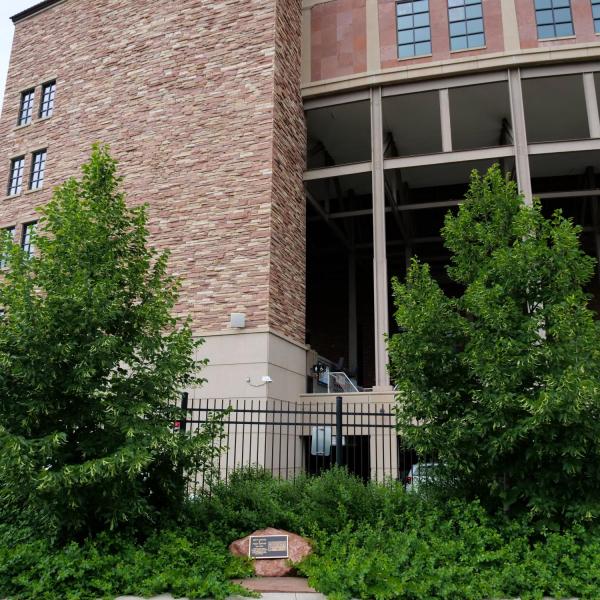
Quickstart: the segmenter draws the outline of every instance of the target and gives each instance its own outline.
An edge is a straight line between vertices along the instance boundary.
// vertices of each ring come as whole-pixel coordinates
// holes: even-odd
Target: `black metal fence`
[[[183,407],[187,410],[188,418],[181,426],[186,435],[192,435],[214,413],[224,414],[224,438],[220,441],[221,451],[214,467],[218,477],[226,482],[234,469],[245,467],[262,467],[280,478],[292,479],[302,473],[318,474],[336,464],[345,466],[349,471],[364,480],[382,481],[392,479],[405,482],[416,459],[415,453],[405,449],[397,432],[393,402],[356,401],[353,397],[346,399],[340,396],[329,401],[308,401],[292,402],[258,399],[222,399],[190,398],[184,395]],[[205,473],[198,473],[193,481],[191,494],[209,487],[209,479]]]

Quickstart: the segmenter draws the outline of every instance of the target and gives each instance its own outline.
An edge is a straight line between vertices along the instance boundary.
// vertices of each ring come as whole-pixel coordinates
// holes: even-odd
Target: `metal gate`
[[[218,477],[226,481],[233,470],[245,467],[262,467],[278,478],[292,479],[302,473],[318,474],[336,464],[345,466],[349,471],[365,481],[403,480],[416,460],[414,453],[404,449],[397,433],[393,402],[361,402],[340,396],[324,402],[292,402],[246,398],[227,399],[190,398],[184,393],[182,406],[187,412],[188,418],[182,425],[182,431],[190,436],[213,414],[223,414],[224,438],[218,441],[221,451],[213,469]],[[191,494],[209,487],[207,473],[198,473],[192,483]]]

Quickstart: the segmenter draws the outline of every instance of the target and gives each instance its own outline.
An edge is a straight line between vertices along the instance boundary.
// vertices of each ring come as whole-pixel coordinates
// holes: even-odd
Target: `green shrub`
[[[144,543],[136,543],[131,537],[103,534],[82,544],[72,542],[59,549],[42,540],[0,546],[0,596],[16,600],[36,598],[42,600],[92,600],[126,594],[148,596],[168,592],[177,597],[203,598],[208,597],[220,599],[232,594],[246,593],[238,586],[230,583],[230,578],[247,576],[252,572],[248,562],[230,555],[224,543],[192,531],[165,531],[152,536]]]
[[[316,536],[316,552],[299,567],[316,589],[334,599],[363,598],[420,600],[441,598],[473,600],[520,597],[524,600],[541,599],[545,594],[561,599],[575,596],[592,600],[600,597],[600,545],[591,533],[581,528],[562,533],[552,532],[540,536],[528,521],[512,523],[491,519],[479,504],[455,501],[444,508],[414,504],[405,515],[407,527],[395,530],[383,521],[375,524],[365,523],[356,528],[349,525],[335,534]],[[530,542],[538,534],[538,541]]]
[[[588,306],[589,298],[584,289],[594,275],[595,261],[583,252],[579,239],[581,229],[557,212],[547,220],[538,201],[526,206],[515,185],[496,165],[483,176],[473,172],[469,189],[457,213],[448,213],[441,233],[452,260],[447,272],[459,294],[448,296],[432,276],[428,264],[414,260],[404,282],[392,281],[399,332],[389,339],[390,370],[398,390],[398,425],[406,444],[423,456],[437,456],[440,475],[452,484],[459,497],[479,498],[492,510],[502,509],[514,515],[529,511],[545,524],[577,522],[600,516],[600,398],[600,323]]]

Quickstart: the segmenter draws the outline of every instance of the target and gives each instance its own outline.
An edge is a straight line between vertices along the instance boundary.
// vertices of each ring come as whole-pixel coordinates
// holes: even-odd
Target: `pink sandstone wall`
[[[311,13],[311,75],[313,81],[345,76],[366,71],[366,23],[365,0],[335,0],[313,6]]]
[[[575,34],[574,38],[569,38],[553,40],[538,40],[536,24],[534,4],[533,0],[514,0],[516,4],[519,27],[519,33],[521,49],[552,46],[588,42],[595,42],[600,41],[600,37],[595,34],[590,0],[571,0],[571,7]]]
[[[501,9],[500,2],[505,0],[483,0],[484,25],[486,41],[486,47],[482,49],[465,50],[456,52],[450,52],[448,12],[447,0],[430,0],[430,18],[432,41],[432,55],[427,57],[405,59],[399,60],[397,56],[397,30],[395,12],[396,0],[379,0],[379,15],[381,58],[381,68],[388,68],[443,60],[473,56],[489,53],[500,52],[504,50]]]
[[[192,315],[195,330],[225,330],[231,312],[246,312],[248,327],[275,325],[282,334],[304,341],[304,272],[302,166],[304,131],[299,85],[300,53],[289,48],[299,46],[300,0],[224,0],[218,3],[162,0],[68,0],[17,24],[0,128],[0,185],[7,185],[10,157],[27,154],[25,182],[29,174],[30,152],[47,146],[48,154],[44,190],[9,199],[0,198],[0,228],[35,220],[35,207],[48,201],[52,187],[78,172],[94,141],[108,142],[121,165],[130,204],[148,203],[153,244],[171,251],[170,269],[184,278],[179,312]],[[55,116],[18,129],[16,123],[20,92],[35,85],[37,106],[41,83],[57,77]],[[275,80],[286,87],[286,94],[274,93]],[[298,296],[290,290],[295,282]]]

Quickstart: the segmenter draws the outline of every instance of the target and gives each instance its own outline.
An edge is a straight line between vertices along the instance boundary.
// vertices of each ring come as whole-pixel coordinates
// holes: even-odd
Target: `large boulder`
[[[254,559],[254,571],[257,576],[270,577],[279,577],[291,575],[294,573],[293,563],[299,562],[311,553],[312,549],[308,541],[304,538],[296,534],[273,528],[266,528],[266,529],[255,531],[250,535],[235,541],[230,544],[229,549],[233,555],[249,557],[250,537],[255,536],[288,535],[288,558],[260,559]]]

